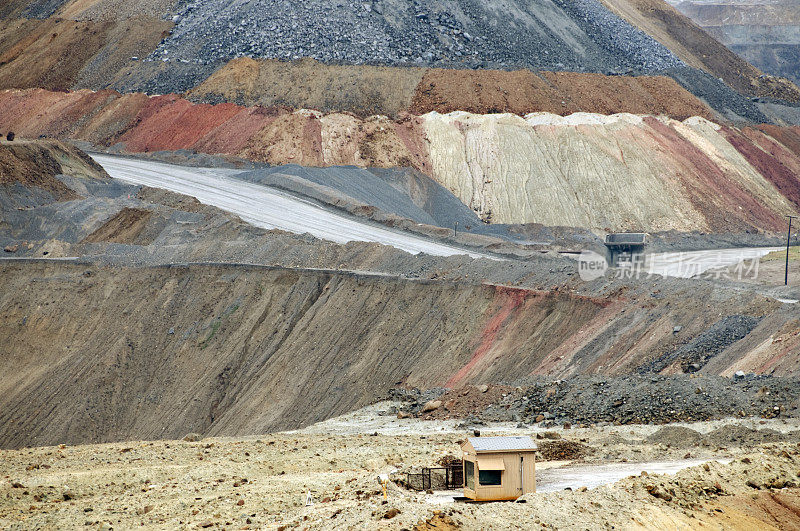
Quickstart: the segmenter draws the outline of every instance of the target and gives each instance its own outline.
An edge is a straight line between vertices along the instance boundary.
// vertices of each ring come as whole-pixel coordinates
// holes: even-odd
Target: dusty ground
[[[694,466],[673,476],[649,475],[623,480],[613,486],[525,495],[525,504],[503,503],[474,505],[446,502],[446,497],[410,491],[393,483],[384,502],[375,476],[397,470],[392,478],[401,480],[403,473],[432,465],[444,455],[459,455],[459,444],[467,434],[449,423],[399,419],[378,414],[387,403],[300,431],[235,439],[201,439],[190,435],[183,441],[132,442],[84,446],[62,446],[0,451],[0,526],[10,529],[53,528],[223,528],[230,529],[293,528],[350,529],[368,526],[391,529],[410,528],[476,529],[480,528],[509,529],[522,526],[580,529],[614,526],[628,528],[750,528],[757,523],[764,528],[798,526],[798,496],[795,490],[797,446],[786,443],[747,447],[678,447],[647,441],[656,428],[647,425],[633,430],[613,427],[549,432],[540,444],[556,439],[574,441],[591,449],[583,464],[682,459],[688,455],[711,462]],[[556,475],[567,463],[538,461],[539,476]],[[503,424],[483,433],[537,434],[532,430],[520,430]],[[304,505],[309,492],[315,504]]]
[[[784,250],[770,253],[762,258],[756,263],[749,261],[721,270],[709,271],[706,276],[714,278],[719,277],[747,283],[768,286],[784,286],[786,261],[786,252]],[[789,266],[788,281],[788,286],[800,286],[800,247],[790,246],[788,268]]]

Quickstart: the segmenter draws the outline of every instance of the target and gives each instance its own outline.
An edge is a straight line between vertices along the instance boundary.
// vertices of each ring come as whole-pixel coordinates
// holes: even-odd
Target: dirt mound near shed
[[[730,424],[717,429],[707,434],[706,439],[713,444],[719,446],[751,446],[766,443],[771,443],[785,441],[787,436],[777,431],[769,428],[757,429],[750,428],[743,426]]]
[[[572,461],[581,459],[592,452],[592,448],[586,445],[576,441],[564,440],[554,440],[550,441],[540,441],[537,443],[538,449],[538,454],[541,460],[546,461],[551,461],[568,460]]]
[[[668,446],[679,448],[686,448],[694,446],[702,439],[702,435],[693,429],[681,426],[666,426],[661,428],[656,432],[647,438],[648,442],[654,444],[662,444]]]

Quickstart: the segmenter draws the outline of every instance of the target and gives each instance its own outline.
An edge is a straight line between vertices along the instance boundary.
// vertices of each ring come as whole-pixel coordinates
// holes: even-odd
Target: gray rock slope
[[[177,23],[171,35],[148,57],[138,65],[139,72],[117,88],[158,93],[185,91],[200,82],[228,60],[239,57],[294,59],[308,56],[325,63],[429,66],[467,68],[528,68],[546,70],[670,75],[694,93],[700,93],[709,104],[726,115],[756,121],[767,121],[754,104],[728,88],[719,80],[686,66],[667,48],[607,10],[596,0],[411,0],[307,0],[210,0],[182,3],[173,19]]]

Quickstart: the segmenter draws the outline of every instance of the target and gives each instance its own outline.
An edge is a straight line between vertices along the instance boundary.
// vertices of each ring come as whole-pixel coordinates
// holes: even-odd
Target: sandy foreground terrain
[[[553,441],[569,441],[586,455],[576,461],[540,461],[537,466],[540,487],[571,485],[573,489],[528,494],[516,503],[469,504],[451,501],[447,493],[419,493],[392,483],[384,501],[375,476],[397,469],[392,479],[402,480],[405,472],[433,465],[446,454],[459,455],[459,444],[469,433],[455,421],[429,421],[396,418],[391,412],[392,403],[383,403],[300,430],[252,437],[48,447],[0,451],[0,527],[12,529],[126,529],[136,527],[160,529],[192,528],[253,529],[309,528],[465,529],[558,528],[590,529],[603,528],[796,528],[800,523],[800,491],[794,488],[800,472],[795,420],[762,421],[750,419],[697,423],[660,431],[660,426],[608,426],[573,429],[518,428],[506,423],[482,427],[482,435],[507,433],[539,435],[540,449]],[[727,425],[731,432],[765,428],[788,435],[783,442],[758,445],[716,444],[697,438]],[[644,474],[587,490],[580,482],[592,485],[612,480],[615,465],[628,473],[635,470],[673,470],[693,464],[674,475]],[[305,505],[309,492],[315,503]]]

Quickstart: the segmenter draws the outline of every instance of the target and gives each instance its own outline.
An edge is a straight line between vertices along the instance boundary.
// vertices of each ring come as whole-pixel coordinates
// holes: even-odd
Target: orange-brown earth
[[[395,120],[382,115],[362,118],[349,114],[280,108],[244,107],[233,104],[195,104],[176,95],[152,96],[101,91],[52,92],[40,89],[0,91],[0,129],[11,130],[21,137],[35,138],[41,135],[89,141],[104,147],[118,144],[129,153],[184,149],[241,157],[260,162],[317,166],[348,165],[380,167],[413,167],[440,182],[487,221],[577,226],[621,230],[692,230],[711,231],[782,230],[785,215],[795,213],[800,205],[797,176],[800,165],[798,129],[769,126],[738,130],[695,117],[682,122],[662,117],[626,115],[577,114],[563,118],[556,114],[533,113],[522,118],[512,114],[475,115],[459,112],[443,115],[433,112],[419,116],[405,114]],[[567,87],[581,83],[570,74],[552,74],[552,82]],[[628,205],[623,211],[609,203],[611,197]],[[582,193],[564,192],[566,186],[580,188]],[[635,84],[636,91],[649,94],[641,84]],[[566,171],[571,175],[567,182],[559,176]]]
[[[600,74],[535,72],[528,70],[509,71],[326,65],[307,59],[291,62],[242,58],[232,60],[187,94],[190,99],[201,101],[234,101],[245,105],[280,106],[315,109],[325,112],[346,111],[362,117],[379,114],[395,117],[404,112],[423,114],[433,111],[442,113],[461,111],[483,114],[508,112],[523,115],[534,112],[547,112],[564,115],[579,111],[608,114],[627,112],[637,114],[663,114],[680,120],[697,115],[712,119],[714,112],[670,78],[661,76],[607,76]]]
[[[124,243],[143,245],[150,243],[150,241],[143,241],[140,237],[152,215],[152,211],[144,209],[125,207],[84,239],[82,243],[95,243],[99,242]]]
[[[83,87],[106,87],[123,78],[133,63],[130,57],[144,57],[151,52],[172,27],[172,23],[155,18],[143,17],[117,21],[109,20],[98,21],[88,20],[80,21],[51,18],[43,20],[14,19],[0,20],[0,88],[44,88],[54,90],[64,90]]]

